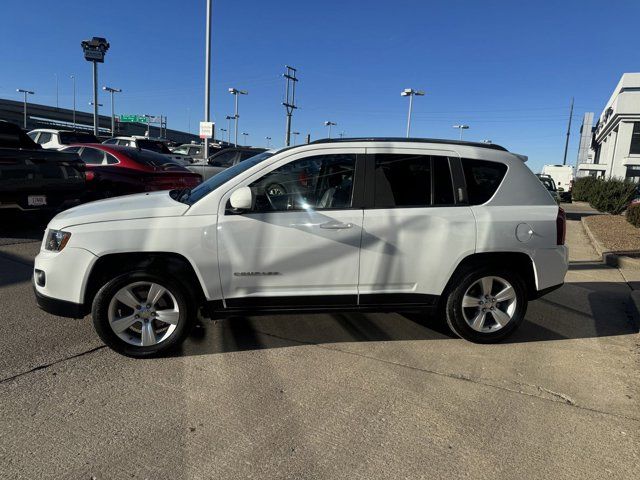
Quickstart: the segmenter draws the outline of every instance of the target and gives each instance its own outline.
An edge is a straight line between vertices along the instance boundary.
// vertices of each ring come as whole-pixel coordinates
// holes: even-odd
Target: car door
[[[336,154],[329,150],[294,154],[289,161],[274,164],[237,186],[250,186],[254,196],[254,206],[250,211],[232,212],[228,200],[234,188],[223,196],[218,218],[218,256],[223,296],[227,308],[309,307],[318,308],[357,304],[358,263],[362,228],[363,149],[353,148]],[[275,181],[282,188],[276,192],[268,190]],[[306,168],[306,176],[299,175],[300,168]]]
[[[461,258],[474,252],[475,247],[475,219],[463,196],[463,185],[459,191],[456,179],[462,178],[459,160],[456,152],[418,149],[367,148],[367,207],[364,211],[362,244],[359,271],[359,304],[364,305],[432,305],[440,294]]]

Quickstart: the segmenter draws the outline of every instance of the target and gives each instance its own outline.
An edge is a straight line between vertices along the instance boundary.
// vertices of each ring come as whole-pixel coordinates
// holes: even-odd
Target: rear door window
[[[52,137],[51,133],[47,132],[41,132],[37,142],[40,144],[42,144],[50,142]]]
[[[429,155],[395,154],[375,154],[374,185],[374,208],[422,207],[431,206],[431,160]]]
[[[466,183],[468,199],[470,205],[478,205],[486,203],[494,194],[505,176],[507,169],[507,165],[500,163],[481,160],[469,159],[462,159],[462,165]]]
[[[105,159],[105,153],[104,151],[88,147],[85,147],[80,155],[81,159],[87,164],[96,165],[101,165]]]
[[[226,152],[222,152],[214,157],[210,159],[209,163],[211,166],[227,168],[232,166],[236,157],[237,153],[236,151],[228,151]]]

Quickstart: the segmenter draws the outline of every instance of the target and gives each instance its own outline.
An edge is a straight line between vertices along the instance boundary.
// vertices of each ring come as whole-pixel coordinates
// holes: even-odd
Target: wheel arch
[[[527,254],[523,252],[484,252],[482,253],[475,253],[463,258],[457,265],[448,282],[443,292],[443,297],[445,297],[455,284],[458,277],[464,272],[470,269],[488,265],[505,266],[519,274],[525,283],[527,290],[527,298],[531,300],[537,298],[537,291],[535,270],[532,258]]]
[[[122,253],[107,254],[99,257],[94,264],[90,272],[85,289],[83,303],[86,309],[90,310],[95,296],[102,285],[119,275],[136,270],[145,270],[162,275],[169,275],[178,280],[185,286],[185,292],[196,305],[202,304],[206,299],[202,285],[191,262],[185,256],[172,252],[130,252]]]

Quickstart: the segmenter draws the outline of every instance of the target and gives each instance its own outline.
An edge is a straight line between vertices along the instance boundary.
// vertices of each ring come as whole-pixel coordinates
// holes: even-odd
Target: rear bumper
[[[57,299],[46,296],[38,292],[34,284],[33,288],[38,307],[44,311],[53,315],[70,318],[83,318],[86,314],[84,305]]]

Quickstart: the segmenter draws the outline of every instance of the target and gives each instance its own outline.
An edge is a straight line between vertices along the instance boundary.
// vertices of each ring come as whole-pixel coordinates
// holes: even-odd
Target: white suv
[[[534,174],[523,164],[523,158],[495,145],[424,139],[348,139],[318,141],[307,145],[261,153],[222,172],[192,190],[147,193],[94,202],[62,212],[49,223],[40,253],[35,260],[34,287],[39,306],[57,315],[80,318],[91,312],[96,331],[107,345],[126,355],[146,358],[182,343],[198,314],[211,317],[272,312],[345,311],[440,311],[456,334],[471,341],[487,343],[503,339],[522,322],[528,302],[562,285],[567,268],[564,214]]]

